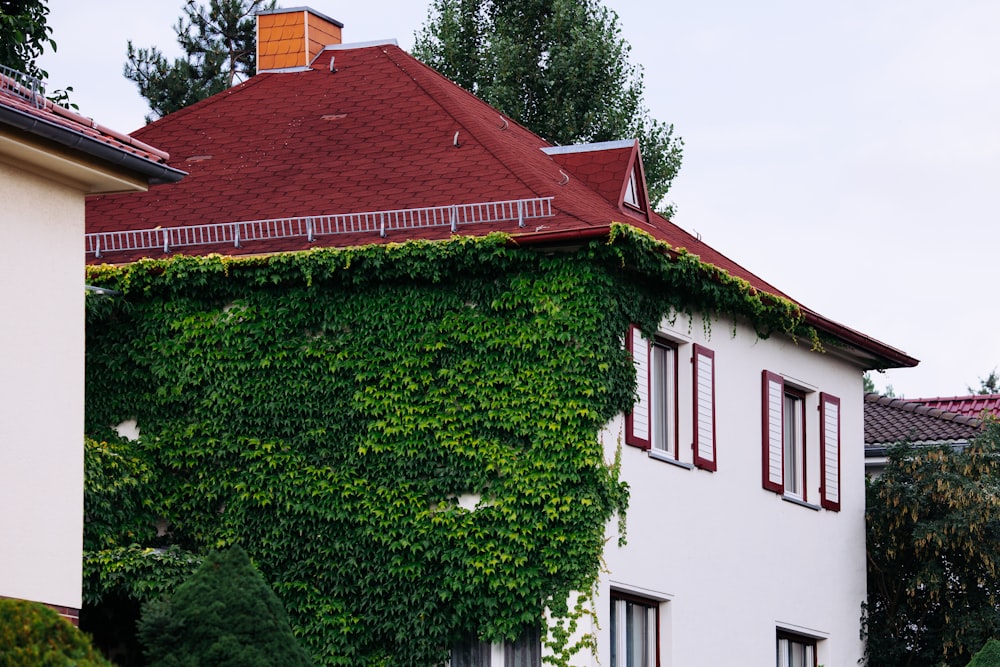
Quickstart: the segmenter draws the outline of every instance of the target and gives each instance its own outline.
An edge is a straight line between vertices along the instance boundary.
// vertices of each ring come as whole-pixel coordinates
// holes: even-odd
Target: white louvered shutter
[[[767,370],[763,371],[762,412],[763,425],[762,432],[762,462],[763,488],[778,493],[784,493],[783,462],[783,423],[784,385],[782,377]]]
[[[717,470],[716,452],[714,352],[695,343],[693,347],[694,405],[694,463],[697,467],[712,471]]]
[[[820,411],[821,433],[820,440],[821,486],[821,504],[825,509],[840,511],[840,402],[839,398],[821,392],[820,397]]]
[[[630,414],[626,418],[626,444],[646,449],[651,447],[650,377],[650,342],[643,338],[639,327],[631,325],[627,334],[626,343],[636,369],[637,387],[637,399]]]

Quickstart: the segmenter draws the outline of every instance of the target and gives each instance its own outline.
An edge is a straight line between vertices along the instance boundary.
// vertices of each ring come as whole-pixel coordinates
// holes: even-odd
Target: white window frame
[[[785,384],[783,388],[782,425],[783,495],[807,502],[807,462],[807,434],[805,405],[806,401],[806,394]]]
[[[611,591],[611,619],[610,623],[611,651],[610,667],[660,667],[660,602],[631,594]],[[630,632],[637,630],[642,631],[642,636],[638,638],[642,653],[639,657],[629,653],[630,641]],[[638,629],[628,613],[630,606],[633,610],[637,607],[644,610],[642,624]]]
[[[776,667],[817,667],[817,642],[815,638],[802,636],[787,632],[778,631],[776,643]]]

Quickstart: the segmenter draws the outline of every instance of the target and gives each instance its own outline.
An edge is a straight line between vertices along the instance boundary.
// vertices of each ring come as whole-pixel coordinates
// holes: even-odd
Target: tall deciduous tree
[[[195,4],[194,0],[188,0],[182,16],[174,28],[178,42],[185,55],[170,62],[157,47],[136,48],[129,39],[124,75],[137,84],[140,94],[148,100],[152,112],[147,121],[158,118],[222,91],[254,74],[256,66],[255,12],[274,8],[276,0],[210,0],[208,7]]]
[[[52,37],[52,30],[47,24],[49,10],[45,0],[0,0],[0,65],[40,78],[45,78],[46,73],[38,68],[35,62],[47,46],[56,49],[56,44]]]
[[[868,555],[868,601],[865,616],[867,640],[867,664],[873,667],[939,667],[964,667],[989,638],[1000,636],[1000,424],[991,421],[983,435],[966,448],[898,446],[891,451],[885,472],[869,484],[867,497]]]
[[[640,139],[650,198],[665,214],[673,211],[663,200],[681,164],[683,141],[673,135],[673,126],[651,118],[643,102],[643,70],[629,62],[630,46],[622,37],[617,15],[594,0],[433,0],[427,22],[415,41],[414,54],[444,75],[517,120],[548,141],[560,145],[634,138]]]

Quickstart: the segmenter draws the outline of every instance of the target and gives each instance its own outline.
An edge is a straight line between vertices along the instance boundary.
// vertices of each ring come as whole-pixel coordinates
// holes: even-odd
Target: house
[[[189,458],[208,462],[212,445],[243,456],[224,442],[244,414],[230,405],[255,399],[240,383],[257,378],[278,397],[276,361],[247,357],[264,345],[260,327],[278,324],[261,316],[251,285],[265,293],[290,275],[300,276],[281,316],[291,321],[323,296],[314,282],[345,280],[339,289],[364,284],[339,277],[363,264],[374,272],[433,247],[456,248],[457,239],[503,233],[495,252],[517,251],[518,261],[552,264],[595,262],[597,272],[635,298],[588,315],[596,323],[585,343],[569,333],[561,345],[540,334],[530,346],[517,336],[481,346],[497,360],[462,378],[449,357],[428,357],[482,331],[453,331],[410,351],[393,378],[358,366],[348,384],[328,394],[338,413],[377,414],[364,424],[366,441],[353,447],[350,456],[391,455],[390,426],[407,437],[429,423],[428,447],[446,440],[457,461],[476,456],[461,438],[515,437],[530,449],[533,435],[494,419],[530,389],[530,366],[518,378],[488,376],[513,355],[543,345],[553,354],[601,347],[628,348],[628,408],[597,426],[605,462],[616,461],[629,491],[626,541],[614,521],[601,528],[593,591],[579,591],[585,607],[568,609],[570,637],[594,636],[594,654],[582,649],[571,664],[632,666],[765,664],[855,666],[864,651],[858,634],[865,582],[862,374],[865,369],[914,366],[913,357],[797,304],[775,287],[660,216],[649,205],[637,141],[554,147],[389,43],[311,44],[317,24],[335,41],[342,26],[309,9],[265,12],[259,22],[260,73],[245,83],[146,126],[133,135],[171,150],[171,165],[190,174],[178,185],[127,195],[98,195],[87,200],[87,263],[145,263],[91,274],[148,286],[135,300],[160,309],[167,321],[157,354],[145,354],[135,339],[135,362],[158,367],[133,382],[152,401],[186,394],[199,398],[169,405],[178,420],[168,428],[200,443]],[[380,309],[344,322],[320,318],[313,326],[270,334],[268,341],[293,340],[281,359],[338,350],[330,365],[337,368],[363,331],[385,319],[385,338],[395,337],[392,307],[426,295],[409,289],[406,268],[365,296]],[[539,664],[539,638],[529,633],[516,643],[486,644],[471,636],[451,653],[451,664]],[[509,308],[496,286],[513,289],[485,252],[455,275],[450,254],[441,250],[442,276],[419,274],[420,286],[473,282],[478,261],[492,308]],[[452,498],[429,503],[434,522],[499,513],[489,493],[514,475],[502,475]],[[549,326],[572,306],[540,281],[535,305],[509,304],[510,327]],[[192,276],[229,276],[241,273],[257,276],[188,311],[186,305],[198,298]],[[318,597],[309,602],[345,635],[384,618],[341,621],[344,600]],[[518,419],[555,411],[538,436],[593,413],[587,407],[572,415],[547,404],[543,391]],[[477,569],[519,573],[507,560],[522,558],[498,537]],[[483,410],[487,435],[452,436],[447,426],[470,410]],[[446,413],[428,415],[424,401],[467,385],[476,406],[443,403]],[[105,414],[103,427],[133,418],[147,408],[133,396]],[[427,318],[430,325],[485,306],[476,298],[461,296],[451,310]],[[393,641],[430,630],[399,608]],[[546,507],[552,518],[594,501],[582,493]],[[304,431],[328,432],[304,406],[296,405]],[[212,507],[217,517],[254,498],[248,492]],[[553,557],[523,566],[554,572],[573,564]],[[324,258],[291,270],[282,252]],[[544,390],[554,394],[579,382],[568,362],[565,380]],[[163,427],[157,414],[137,418],[140,433]],[[602,261],[624,234],[630,238],[612,266]],[[607,332],[598,322],[618,322],[623,311],[638,320]],[[201,371],[210,358],[227,355],[227,344],[234,348],[219,370]],[[448,607],[467,614],[462,600],[443,590]],[[325,562],[358,557],[346,544]],[[315,582],[281,581],[283,591],[306,589]],[[343,255],[301,254],[315,248],[345,248]],[[181,254],[203,257],[203,262],[158,262]],[[389,342],[372,341],[372,357],[388,354]],[[429,573],[399,579],[400,594]],[[581,383],[577,398],[583,405],[596,391]],[[602,373],[613,377],[619,371],[611,353]],[[167,274],[183,281],[171,289],[156,281]],[[168,312],[167,295],[179,299],[176,320]],[[318,531],[307,547],[338,537]],[[363,403],[364,409],[342,405],[348,393]],[[390,556],[403,571],[420,563]],[[514,450],[503,464],[520,465],[524,458]],[[300,632],[314,638],[323,631],[311,623]],[[380,586],[382,572],[357,576]],[[214,337],[219,326],[234,327],[223,341]],[[364,520],[384,509],[364,504]],[[384,395],[402,402],[385,405],[370,397]],[[785,330],[781,313],[801,321]],[[506,611],[483,603],[484,615]],[[424,452],[412,448],[415,471]],[[568,441],[546,451],[572,451]],[[336,381],[332,370],[314,382]],[[264,446],[248,437],[242,449]],[[364,536],[382,545],[374,528]],[[220,373],[233,384],[213,384]],[[449,476],[432,466],[427,475]]]
[[[930,405],[921,400],[914,401],[881,396],[876,393],[866,393],[864,407],[865,468],[868,475],[877,476],[885,466],[888,449],[893,445],[906,442],[918,446],[935,446],[946,445],[956,448],[964,447],[981,433],[982,420],[964,411],[951,411]],[[953,404],[967,404],[959,398],[947,400]],[[982,397],[967,397],[969,405]]]
[[[81,606],[81,540],[83,516],[84,290],[80,252],[84,235],[84,198],[88,194],[147,190],[151,184],[175,182],[184,174],[166,163],[169,155],[46,101],[40,81],[4,68],[0,72],[0,234],[0,273],[3,277],[4,350],[0,358],[0,405],[4,406],[0,430],[0,527],[5,540],[0,552],[0,596],[43,602],[74,621]]]

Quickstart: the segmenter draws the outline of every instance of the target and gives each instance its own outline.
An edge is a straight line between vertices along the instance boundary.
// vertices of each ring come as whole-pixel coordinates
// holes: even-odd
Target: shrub
[[[170,596],[146,606],[139,624],[139,638],[145,647],[150,667],[270,667],[274,665],[293,667],[310,665],[310,661],[293,636],[284,608],[242,548],[235,546],[224,552],[212,552],[197,571]]]
[[[967,667],[1000,667],[1000,642],[996,639],[990,639],[979,652],[974,655],[972,660]]]
[[[0,667],[23,667],[27,665],[42,667],[111,667],[111,663],[105,660],[93,647],[88,636],[61,617],[53,610],[39,603],[12,599],[0,599]]]

